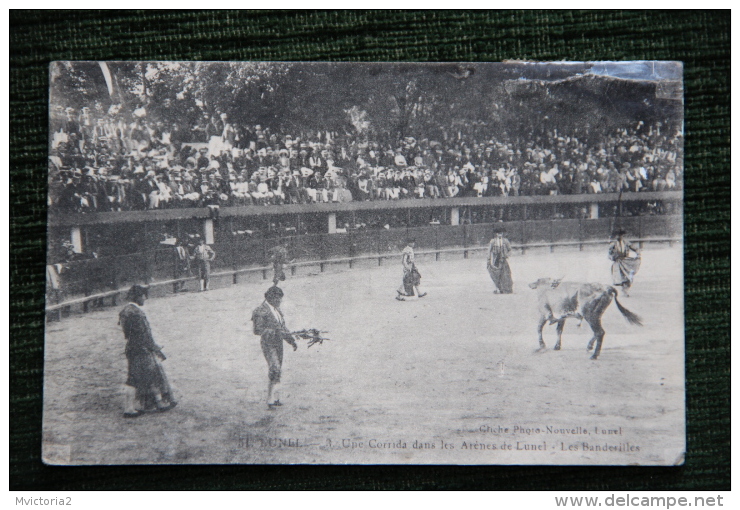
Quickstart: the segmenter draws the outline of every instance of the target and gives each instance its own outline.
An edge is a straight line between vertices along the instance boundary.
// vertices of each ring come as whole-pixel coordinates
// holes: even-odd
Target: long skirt
[[[419,287],[421,280],[421,276],[415,266],[409,270],[405,270],[404,273],[401,287],[398,290],[399,293],[408,296],[414,296],[414,287]]]
[[[508,294],[513,292],[513,284],[510,267],[507,260],[499,257],[494,265],[489,261],[487,268],[490,276],[495,286],[497,291],[504,294]]]
[[[142,410],[153,410],[157,408],[157,394],[161,395],[161,399],[169,403],[172,401],[172,391],[164,370],[160,362],[152,352],[144,353],[128,353],[127,356],[129,368],[128,377],[126,384],[135,388],[136,392],[136,397]]]
[[[611,270],[613,283],[615,285],[624,285],[625,283],[632,284],[635,276],[639,269],[641,264],[641,257],[626,257],[624,258],[620,258],[613,262]]]

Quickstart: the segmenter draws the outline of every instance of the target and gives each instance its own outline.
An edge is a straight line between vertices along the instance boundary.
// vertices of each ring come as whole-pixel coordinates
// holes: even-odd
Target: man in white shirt
[[[201,238],[197,247],[195,248],[194,257],[198,266],[200,285],[200,290],[205,291],[209,290],[210,274],[210,262],[215,259],[215,252],[205,243],[205,239]]]

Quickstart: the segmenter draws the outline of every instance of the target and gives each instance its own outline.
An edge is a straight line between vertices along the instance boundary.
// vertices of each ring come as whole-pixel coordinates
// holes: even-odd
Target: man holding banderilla
[[[283,355],[283,341],[287,342],[295,351],[297,347],[296,341],[286,326],[284,317],[280,308],[284,294],[278,286],[272,286],[265,292],[265,301],[253,311],[252,317],[253,325],[253,334],[261,336],[261,345],[262,351],[268,364],[268,377],[267,400],[268,409],[272,410],[283,405],[280,400],[280,384]]]

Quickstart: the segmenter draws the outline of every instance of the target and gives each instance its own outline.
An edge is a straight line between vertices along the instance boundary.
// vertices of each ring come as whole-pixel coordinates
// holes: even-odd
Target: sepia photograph
[[[686,448],[683,222],[683,64],[674,61],[445,63],[58,61],[49,66],[48,199],[42,460],[49,465],[218,464],[683,465]]]

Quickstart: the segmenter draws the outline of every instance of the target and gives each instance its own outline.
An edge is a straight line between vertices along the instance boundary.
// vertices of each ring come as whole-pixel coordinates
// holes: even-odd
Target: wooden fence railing
[[[347,264],[351,269],[355,262],[365,260],[377,260],[379,266],[386,259],[399,257],[399,253],[388,253],[370,254],[317,260],[301,261],[286,265],[295,273],[295,268],[304,267],[318,267],[320,272],[324,272],[326,265]],[[122,288],[74,298],[57,303],[47,303],[46,312],[59,312],[55,314],[61,319],[61,311],[70,308],[75,305],[83,305],[86,312],[89,303],[111,297],[118,297],[127,292],[128,288]],[[584,246],[597,245],[605,245],[608,241],[602,239],[592,240],[562,241],[554,242],[537,242],[522,244],[513,243],[512,248],[525,252],[530,249],[541,248],[549,248],[552,252],[558,247],[570,247],[577,246],[582,250]],[[211,279],[231,277],[236,284],[238,274],[253,273],[262,273],[262,280],[267,280],[272,270],[272,266],[260,266],[218,271],[211,273]],[[436,260],[440,260],[440,255],[447,253],[462,253],[466,259],[470,252],[478,252],[487,250],[487,245],[476,246],[454,247],[416,250],[416,255],[434,255]],[[681,237],[652,237],[648,238],[631,239],[642,247],[644,243],[666,243],[671,244],[683,242]],[[156,288],[170,286],[178,283],[196,280],[196,275],[183,278],[162,280],[149,282],[149,286]]]

